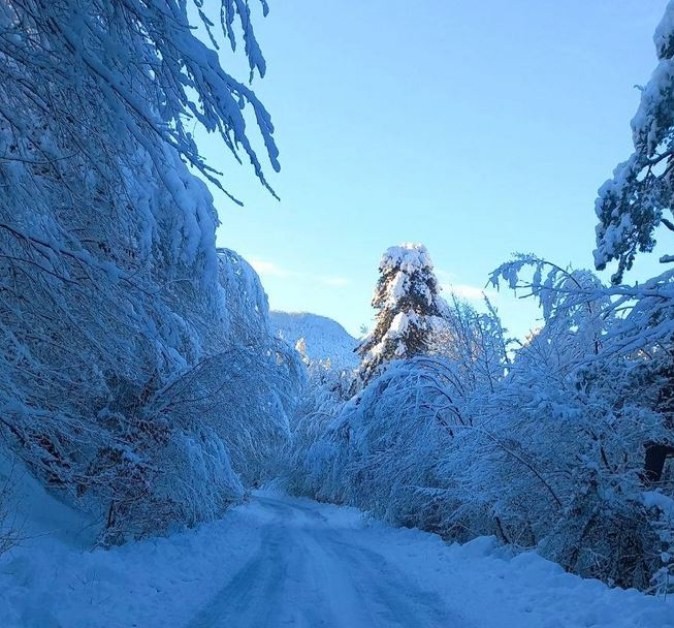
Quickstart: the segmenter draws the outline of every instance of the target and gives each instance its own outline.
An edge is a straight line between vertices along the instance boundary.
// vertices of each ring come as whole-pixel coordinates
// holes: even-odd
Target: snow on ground
[[[358,366],[359,358],[354,352],[358,342],[338,323],[330,318],[308,313],[292,313],[277,311],[271,311],[270,316],[270,324],[273,334],[285,340],[293,346],[301,337],[305,339],[307,356],[313,361],[330,359],[333,369],[353,369]]]
[[[674,605],[671,600],[648,597],[637,592],[611,589],[599,582],[577,578],[531,552],[512,558],[490,538],[481,538],[462,546],[446,544],[437,536],[414,530],[389,528],[354,509],[325,505],[262,491],[221,520],[164,538],[143,541],[108,550],[89,551],[51,535],[34,538],[0,558],[0,627],[26,627],[198,627],[257,628],[287,626],[357,628],[389,627],[422,628],[600,628],[674,627]]]

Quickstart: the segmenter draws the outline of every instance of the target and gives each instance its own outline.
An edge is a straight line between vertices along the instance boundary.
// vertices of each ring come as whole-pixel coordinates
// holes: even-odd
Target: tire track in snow
[[[424,590],[408,576],[390,564],[382,554],[356,543],[337,537],[326,542],[325,546],[339,562],[352,564],[354,585],[366,603],[379,609],[383,621],[382,626],[399,626],[403,628],[437,628],[449,626],[460,628],[466,625],[465,620],[461,620],[446,609],[443,601],[436,593]]]
[[[263,496],[256,498],[257,505],[262,511],[259,528],[262,543],[248,561],[195,616],[186,628],[274,628],[288,626],[299,628],[467,628],[465,621],[447,610],[442,600],[437,594],[426,591],[403,572],[391,565],[381,553],[367,547],[367,535],[357,528],[344,528],[330,522],[320,511],[320,507]]]

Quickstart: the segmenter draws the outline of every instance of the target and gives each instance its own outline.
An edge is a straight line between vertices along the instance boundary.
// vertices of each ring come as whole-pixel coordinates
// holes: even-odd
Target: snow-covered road
[[[266,627],[279,626],[349,628],[388,626],[401,626],[407,628],[461,627],[470,625],[457,614],[448,609],[437,592],[427,589],[395,565],[356,528],[336,525],[318,504],[302,504],[296,501],[260,496],[256,500],[264,522],[259,529],[261,543],[245,565],[226,581],[221,588],[189,624],[189,628],[230,627]]]
[[[262,491],[217,521],[163,538],[150,539],[107,550],[88,551],[86,528],[73,535],[82,521],[58,503],[47,504],[48,515],[20,547],[0,557],[0,627],[5,628],[280,628],[288,626],[299,628],[435,628],[674,628],[674,605],[671,600],[648,597],[637,592],[611,589],[599,582],[577,578],[531,552],[514,556],[487,537],[462,545],[449,545],[433,534],[387,526],[354,509],[327,505]],[[37,523],[39,511],[25,514]]]

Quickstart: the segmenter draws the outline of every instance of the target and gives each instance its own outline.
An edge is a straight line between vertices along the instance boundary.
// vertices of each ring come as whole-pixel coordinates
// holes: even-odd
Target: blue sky
[[[257,33],[268,63],[268,75],[253,85],[272,114],[281,155],[281,173],[266,172],[282,200],[278,202],[261,188],[248,168],[238,166],[213,139],[197,136],[212,164],[224,170],[226,186],[246,204],[240,209],[215,193],[220,219],[219,244],[237,250],[257,267],[274,309],[313,312],[333,317],[353,333],[371,320],[370,300],[382,251],[405,240],[425,243],[443,284],[452,283],[459,294],[475,299],[491,271],[516,251],[537,253],[559,264],[591,268],[595,220],[593,206],[597,189],[631,150],[629,122],[639,102],[638,84],[645,84],[656,62],[651,36],[666,6],[665,0],[568,0],[562,3],[537,0],[417,0],[340,0],[274,0],[266,20],[257,11]],[[522,336],[534,323],[535,309],[500,292],[494,299],[509,329]],[[631,279],[654,274],[659,268],[647,258]]]

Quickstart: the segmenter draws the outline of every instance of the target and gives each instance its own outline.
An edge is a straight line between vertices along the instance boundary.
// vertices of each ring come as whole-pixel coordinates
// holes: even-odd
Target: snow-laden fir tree
[[[602,271],[613,259],[619,263],[612,279],[615,284],[621,282],[625,271],[630,269],[637,252],[651,252],[655,246],[654,229],[661,224],[674,231],[672,211],[674,196],[674,179],[672,175],[674,166],[674,2],[669,2],[664,16],[655,33],[654,41],[659,62],[649,82],[642,90],[640,106],[631,123],[635,151],[626,161],[617,166],[612,177],[600,188],[595,210],[600,221],[596,229],[597,248],[594,253],[596,267]],[[661,259],[665,262],[673,261],[674,257],[667,255]]]
[[[438,283],[433,271],[433,264],[425,246],[421,244],[404,243],[399,246],[390,247],[383,255],[379,265],[380,276],[375,289],[372,305],[377,311],[375,328],[356,349],[362,360],[359,370],[359,380],[365,384],[381,370],[382,365],[394,360],[411,358],[429,352],[432,333],[437,326],[439,318],[447,316],[447,303],[440,297]]]

